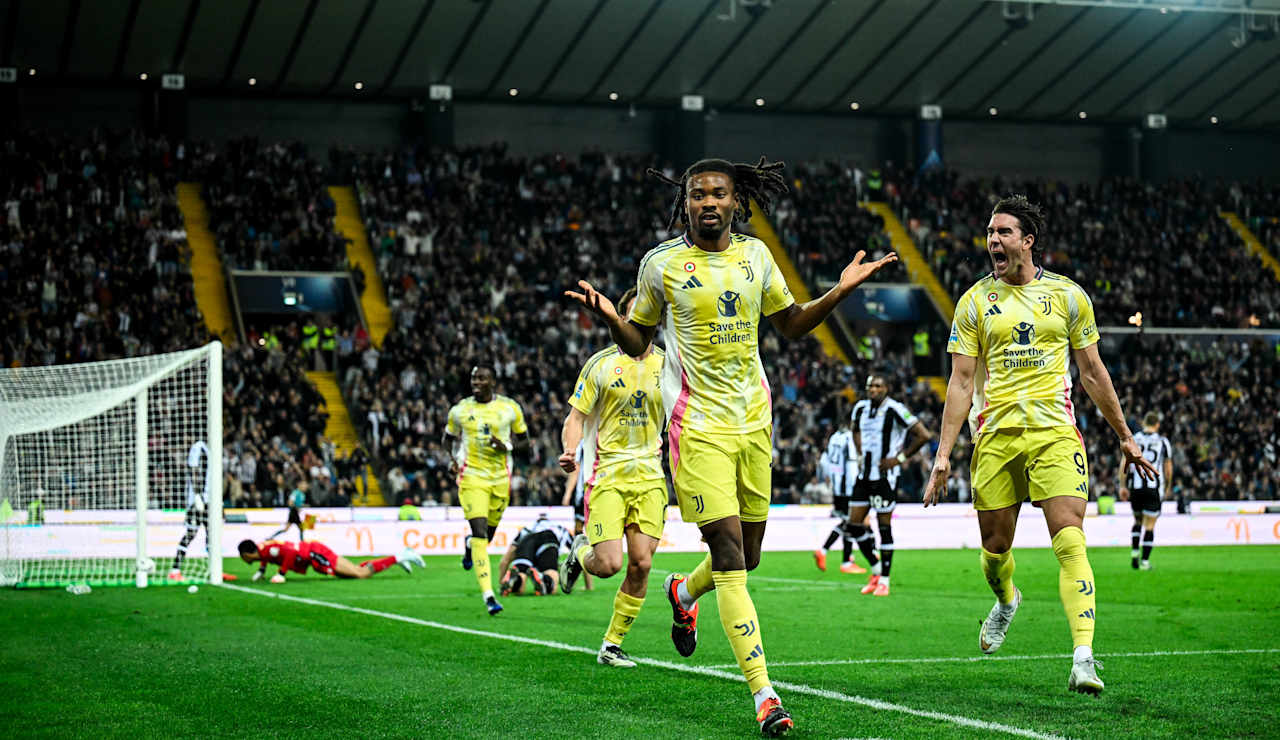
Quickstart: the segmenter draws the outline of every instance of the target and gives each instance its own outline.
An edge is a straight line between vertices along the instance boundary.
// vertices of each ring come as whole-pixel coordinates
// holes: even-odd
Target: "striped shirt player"
[[[847,530],[870,565],[871,574],[861,593],[882,596],[889,595],[890,572],[895,548],[892,527],[892,513],[896,505],[900,467],[933,436],[904,404],[888,396],[888,381],[885,376],[876,374],[868,377],[866,385],[867,396],[856,403],[851,414],[853,441],[853,462],[858,471],[858,481],[853,485]],[[863,522],[870,509],[876,512],[880,540],[879,557],[875,552],[875,538]],[[908,442],[908,432],[913,438]]]
[[[182,580],[182,567],[190,544],[196,536],[200,528],[205,528],[207,538],[208,530],[208,498],[213,488],[213,482],[209,478],[211,472],[209,447],[203,440],[197,440],[189,448],[186,460],[187,470],[185,496],[184,534],[179,543],[168,578],[175,581]]]
[[[522,593],[526,581],[541,595],[549,595],[555,592],[555,581],[560,555],[568,552],[574,535],[566,528],[552,522],[543,513],[534,523],[520,529],[511,543],[499,569],[503,573],[501,594]]]
[[[1149,481],[1140,474],[1136,468],[1126,472],[1123,463],[1118,478],[1121,482],[1120,499],[1130,501],[1134,519],[1131,531],[1131,564],[1134,569],[1150,570],[1150,554],[1153,548],[1156,520],[1160,516],[1163,500],[1169,497],[1172,486],[1172,448],[1168,439],[1159,433],[1160,417],[1154,412],[1148,412],[1143,420],[1143,431],[1136,433],[1134,439],[1144,458],[1154,466],[1157,471],[1156,481]]]
[[[823,473],[832,486],[833,500],[833,516],[837,520],[820,548],[814,551],[815,563],[819,570],[825,571],[827,564],[827,552],[837,539],[843,539],[843,555],[841,571],[847,573],[862,573],[866,571],[852,561],[853,538],[848,529],[850,496],[857,475],[853,453],[853,439],[851,430],[842,427],[831,435],[822,456]]]

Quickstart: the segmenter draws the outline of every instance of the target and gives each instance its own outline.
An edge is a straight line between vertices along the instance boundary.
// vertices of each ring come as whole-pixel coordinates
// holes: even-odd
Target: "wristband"
[[[905,463],[906,459],[906,456],[902,453],[901,452],[897,455],[897,459],[900,464]]]

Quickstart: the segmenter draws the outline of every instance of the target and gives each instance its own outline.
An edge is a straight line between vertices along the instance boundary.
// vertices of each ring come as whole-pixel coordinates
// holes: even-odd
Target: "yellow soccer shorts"
[[[488,524],[498,526],[509,501],[509,480],[505,478],[495,479],[473,479],[463,478],[459,483],[459,502],[463,509],[464,518],[468,520],[481,517],[486,518]]]
[[[665,482],[661,480],[630,484],[623,480],[606,480],[589,487],[584,494],[585,522],[585,531],[592,546],[604,541],[621,539],[627,526],[635,524],[641,532],[656,539],[661,539],[668,496]]]
[[[1088,463],[1081,435],[1074,426],[999,430],[979,435],[971,460],[971,477],[973,498],[976,510],[993,510],[1007,508],[1028,499],[1035,504],[1047,498],[1066,495],[1088,500]]]
[[[698,526],[735,515],[745,522],[761,522],[767,520],[771,498],[771,469],[772,459],[771,428],[766,427],[752,432],[741,434],[719,434],[687,429],[668,430],[671,470],[683,520]]]

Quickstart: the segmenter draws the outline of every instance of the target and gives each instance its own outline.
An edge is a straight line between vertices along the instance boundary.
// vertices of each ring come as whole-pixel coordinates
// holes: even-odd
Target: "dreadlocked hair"
[[[733,182],[736,207],[732,218],[737,222],[748,221],[752,216],[751,203],[753,199],[765,214],[771,213],[775,196],[788,192],[789,188],[782,173],[785,162],[769,162],[762,156],[757,164],[734,163],[721,159],[703,159],[692,164],[683,174],[679,180],[675,180],[652,168],[646,169],[648,174],[679,190],[672,205],[667,228],[672,231],[678,222],[689,224],[691,220],[686,212],[688,180],[694,175],[706,172],[719,172],[728,175]]]

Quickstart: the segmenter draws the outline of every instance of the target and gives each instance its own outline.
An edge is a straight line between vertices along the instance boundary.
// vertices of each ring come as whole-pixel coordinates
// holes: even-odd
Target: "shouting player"
[[[346,578],[365,579],[397,563],[409,573],[413,564],[424,568],[425,562],[412,550],[407,549],[399,554],[369,561],[358,565],[344,557],[336,555],[329,547],[317,542],[301,542],[296,545],[284,542],[266,541],[260,546],[247,538],[239,543],[238,548],[241,559],[248,563],[259,562],[260,566],[251,579],[256,581],[262,578],[269,564],[279,565],[279,571],[269,579],[273,583],[283,583],[287,572],[292,571],[304,575],[309,567],[319,574]]]
[[[781,163],[766,163],[763,157],[756,166],[709,158],[692,164],[677,182],[650,171],[678,189],[668,227],[683,221],[686,231],[647,253],[639,267],[636,303],[628,320],[585,280],[578,283],[582,292],[565,292],[604,320],[620,350],[633,357],[645,353],[665,310],[664,335],[667,344],[661,386],[667,420],[670,467],[683,519],[698,526],[711,554],[686,577],[673,573],[663,586],[673,610],[673,639],[680,654],[689,656],[696,647],[696,599],[714,589],[721,623],[755,700],[757,721],[763,735],[781,735],[795,726],[768,679],[762,628],[746,586],[747,571],[757,567],[771,499],[771,396],[759,354],[759,319],[764,314],[782,335],[795,339],[810,333],[854,289],[883,266],[898,259],[894,253],[866,265],[860,250],[825,296],[797,306],[767,246],[758,239],[731,231],[734,222],[749,220],[752,200],[767,211],[776,195],[787,191]]]
[[[457,475],[460,502],[471,533],[464,548],[463,567],[470,570],[474,562],[476,581],[489,614],[496,615],[503,609],[493,593],[488,547],[509,501],[513,451],[528,451],[529,443],[524,416],[520,405],[512,399],[495,393],[495,374],[491,368],[477,366],[471,372],[472,395],[450,408],[445,435],[445,444],[454,451],[450,470]]]
[[[1150,557],[1154,542],[1154,529],[1162,508],[1162,501],[1170,497],[1172,485],[1172,450],[1169,440],[1159,433],[1160,419],[1156,412],[1148,412],[1143,420],[1144,430],[1134,437],[1144,456],[1160,473],[1154,482],[1147,481],[1137,470],[1130,472],[1125,471],[1126,464],[1122,464],[1119,475],[1121,500],[1130,502],[1134,519],[1131,535],[1131,564],[1134,569],[1151,570]],[[1141,534],[1141,551],[1138,543]]]
[[[1109,375],[1097,351],[1098,332],[1090,299],[1075,282],[1037,266],[1032,258],[1041,252],[1045,220],[1040,208],[1020,195],[1004,198],[995,205],[987,229],[987,247],[994,269],[966,292],[957,303],[948,349],[953,359],[939,445],[923,500],[926,507],[942,500],[950,473],[950,454],[967,414],[974,442],[971,464],[972,489],[982,543],[981,568],[997,600],[980,628],[979,648],[990,655],[999,649],[1023,596],[1013,583],[1014,563],[1011,548],[1021,503],[1028,498],[1042,511],[1060,568],[1059,591],[1075,646],[1068,690],[1097,695],[1104,689],[1091,651],[1096,619],[1096,588],[1082,529],[1089,483],[1086,453],[1071,399],[1070,359],[1079,365],[1081,383],[1115,433],[1127,465],[1136,465],[1149,480],[1157,473],[1131,435]]]
[[[626,573],[614,599],[612,616],[597,657],[600,664],[634,668],[635,664],[620,647],[644,603],[653,555],[662,536],[668,493],[660,455],[664,418],[659,383],[665,352],[649,344],[636,356],[628,356],[615,345],[593,355],[582,368],[569,403],[571,409],[562,426],[563,451],[558,464],[570,475],[579,469],[574,452],[580,445],[583,452],[582,469],[587,476],[584,495],[585,533],[576,536],[567,559],[561,564],[560,588],[569,594],[582,571],[607,579],[623,568],[622,539],[627,538]],[[617,304],[629,316],[635,304],[635,288],[626,291]]]

